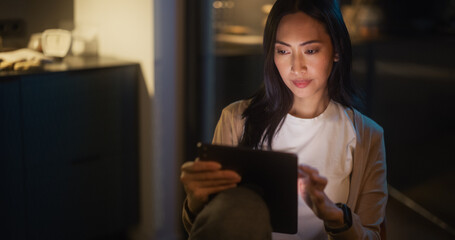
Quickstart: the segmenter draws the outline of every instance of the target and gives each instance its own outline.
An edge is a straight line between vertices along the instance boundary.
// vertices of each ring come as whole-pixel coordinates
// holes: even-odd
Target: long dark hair
[[[267,148],[271,149],[273,138],[276,131],[280,128],[282,121],[291,108],[293,103],[293,94],[284,83],[274,63],[274,53],[277,29],[280,21],[285,15],[301,11],[324,24],[329,35],[330,35],[334,51],[339,56],[339,60],[333,63],[332,70],[328,79],[328,94],[331,99],[347,107],[358,107],[360,101],[351,78],[352,52],[350,38],[339,8],[338,4],[336,0],[277,0],[270,12],[267,21],[264,32],[263,40],[264,62],[264,83],[252,99],[248,107],[244,112],[242,117],[246,119],[243,137],[240,142],[241,146],[253,148],[261,148],[267,141]]]

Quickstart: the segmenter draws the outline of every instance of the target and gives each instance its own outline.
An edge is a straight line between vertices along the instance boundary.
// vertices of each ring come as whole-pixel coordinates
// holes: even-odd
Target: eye
[[[310,55],[312,55],[318,52],[318,49],[309,49],[304,52]]]
[[[277,49],[276,52],[277,54],[284,55],[288,53],[286,50]]]

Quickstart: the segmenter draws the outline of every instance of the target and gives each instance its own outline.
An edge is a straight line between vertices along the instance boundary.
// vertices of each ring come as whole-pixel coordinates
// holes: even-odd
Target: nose
[[[291,71],[294,73],[302,73],[306,72],[307,68],[304,58],[304,57],[302,53],[298,53],[292,56]]]

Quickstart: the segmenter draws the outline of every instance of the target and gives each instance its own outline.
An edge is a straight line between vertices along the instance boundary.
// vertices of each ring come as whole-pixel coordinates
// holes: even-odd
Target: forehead
[[[326,40],[330,40],[330,38],[323,23],[320,22],[306,14],[302,12],[299,12],[291,14],[285,15],[280,21],[277,29],[276,40],[284,41],[288,40],[289,41],[297,41],[318,40],[322,41]]]

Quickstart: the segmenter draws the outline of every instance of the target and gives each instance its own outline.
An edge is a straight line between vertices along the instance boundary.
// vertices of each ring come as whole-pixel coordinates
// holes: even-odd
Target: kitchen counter
[[[16,76],[21,75],[29,75],[47,73],[54,72],[73,71],[91,69],[97,69],[114,67],[138,64],[136,63],[117,59],[110,57],[99,57],[95,56],[85,57],[80,57],[68,56],[60,60],[53,60],[52,62],[48,62],[42,63],[40,67],[30,68],[32,69],[21,71],[14,71],[12,70],[0,71],[0,80],[6,77]]]

